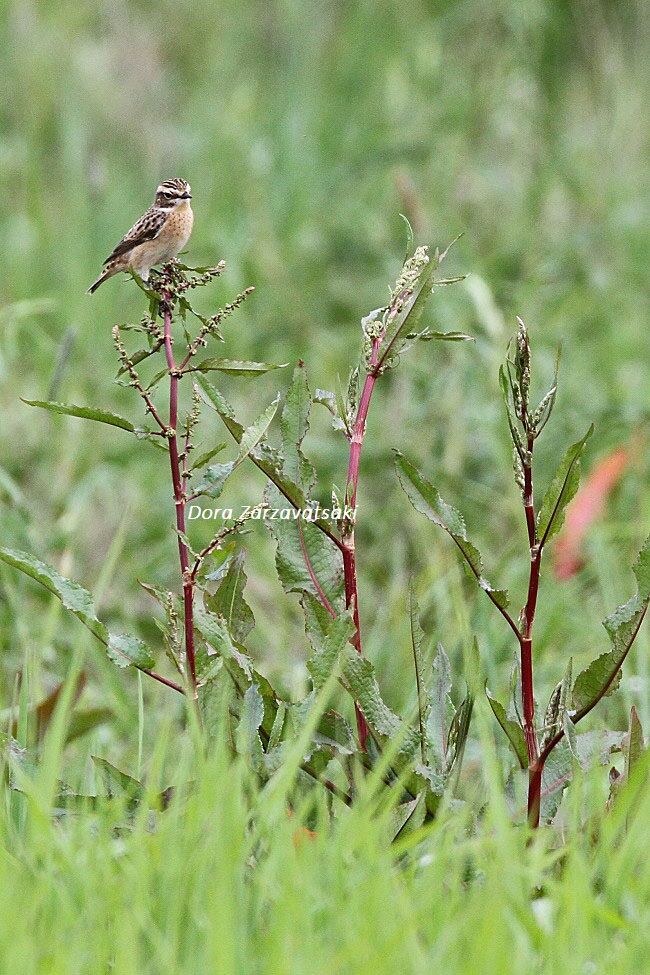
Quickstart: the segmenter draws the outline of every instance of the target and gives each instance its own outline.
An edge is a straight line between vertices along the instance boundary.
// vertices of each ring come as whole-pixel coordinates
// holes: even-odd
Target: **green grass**
[[[567,583],[555,583],[547,569],[540,594],[538,675],[545,701],[571,654],[579,667],[606,645],[599,621],[632,591],[631,562],[650,525],[647,437],[650,406],[645,288],[648,257],[647,21],[640,3],[531,0],[319,3],[282,0],[113,4],[6,0],[3,15],[0,169],[3,270],[0,286],[0,516],[3,545],[34,551],[93,590],[103,619],[156,642],[151,604],[136,579],[178,585],[166,460],[122,433],[31,410],[18,397],[88,402],[140,419],[138,402],[116,384],[111,324],[140,318],[141,295],[128,280],[112,280],[91,299],[83,293],[113,245],[150,202],[158,179],[180,174],[192,183],[197,223],[186,257],[195,265],[226,258],[230,273],[200,300],[218,305],[250,283],[257,291],[228,329],[223,355],[283,362],[306,361],[311,386],[332,389],[359,353],[361,316],[384,301],[404,254],[404,212],[422,240],[442,245],[463,232],[450,258],[449,272],[471,272],[465,285],[440,292],[426,314],[433,327],[473,333],[473,346],[424,345],[378,388],[361,464],[359,539],[363,636],[391,705],[413,706],[405,590],[413,573],[430,639],[446,644],[458,683],[470,635],[481,634],[482,669],[492,689],[504,696],[514,650],[503,622],[468,588],[448,542],[411,512],[392,471],[391,448],[400,445],[463,511],[493,577],[524,599],[525,541],[496,374],[517,313],[531,328],[541,390],[552,371],[555,344],[564,341],[560,391],[553,423],[539,445],[540,485],[547,480],[566,445],[597,424],[584,466],[638,435],[637,456],[588,541],[585,570]],[[649,876],[643,830],[650,794],[641,787],[635,816],[624,829],[629,798],[606,817],[607,768],[568,789],[560,834],[541,835],[531,846],[505,810],[490,743],[508,758],[481,704],[466,761],[463,789],[489,799],[487,816],[476,826],[467,810],[448,809],[421,842],[402,851],[387,844],[389,816],[367,800],[295,848],[293,835],[302,815],[273,814],[244,771],[219,754],[201,764],[182,730],[182,710],[161,688],[144,686],[144,725],[139,718],[138,679],[116,671],[76,621],[4,565],[0,570],[1,705],[34,703],[78,665],[88,674],[81,705],[110,707],[113,719],[61,751],[54,736],[28,800],[4,792],[0,968],[17,972],[339,972],[376,971],[607,972],[644,970]],[[259,525],[247,539],[248,596],[258,622],[250,643],[259,666],[293,695],[304,686],[306,648],[299,607],[280,595],[269,534]],[[53,819],[48,805],[57,775],[89,793],[98,787],[90,754],[189,793],[153,822],[143,811],[127,829],[120,811]],[[623,729],[632,703],[650,728],[647,628],[626,665],[622,691],[588,721]],[[322,412],[314,415],[309,452],[324,485],[344,482],[346,455]],[[249,423],[270,400],[279,382],[275,373],[246,386],[230,378],[222,386]],[[233,505],[260,500],[264,480],[244,465],[228,497]],[[225,438],[215,422],[205,442]]]

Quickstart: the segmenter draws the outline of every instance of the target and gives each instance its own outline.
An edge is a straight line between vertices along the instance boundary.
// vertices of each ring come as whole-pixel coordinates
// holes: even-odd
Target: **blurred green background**
[[[140,418],[140,401],[115,384],[111,324],[140,319],[142,296],[128,279],[114,278],[91,299],[84,293],[108,252],[151,201],[159,179],[180,175],[192,183],[196,220],[186,259],[195,265],[226,259],[230,272],[199,301],[207,311],[251,283],[257,291],[228,326],[223,355],[291,363],[304,358],[312,387],[332,388],[357,360],[361,315],[382,304],[404,258],[406,214],[420,241],[443,245],[462,232],[445,268],[469,279],[433,298],[427,318],[432,328],[468,331],[477,339],[472,345],[423,344],[380,384],[372,409],[361,473],[359,531],[362,621],[367,652],[377,662],[387,698],[398,705],[413,696],[405,618],[407,576],[414,574],[430,635],[445,644],[458,670],[468,633],[480,632],[484,670],[495,690],[506,686],[513,648],[505,625],[467,584],[446,541],[411,511],[391,469],[392,446],[412,456],[464,513],[491,574],[521,602],[528,558],[496,373],[519,313],[531,328],[540,394],[551,380],[555,345],[565,343],[555,418],[540,441],[538,483],[544,486],[567,445],[596,423],[585,467],[621,444],[635,443],[634,459],[588,542],[585,569],[567,583],[556,583],[547,569],[539,604],[540,685],[550,691],[570,653],[583,665],[605,641],[598,621],[632,590],[631,562],[650,524],[647,443],[649,407],[647,306],[648,220],[647,20],[641,3],[584,0],[358,0],[136,3],[4,0],[0,132],[3,262],[0,280],[0,506],[3,544],[31,550],[95,590],[102,616],[157,642],[150,603],[136,579],[178,585],[170,487],[164,457],[120,431],[29,410],[19,396],[101,405]],[[0,628],[6,705],[25,654],[44,690],[64,668],[74,641],[87,641],[88,695],[115,707],[116,724],[95,734],[128,750],[137,681],[106,664],[99,647],[30,583],[5,568],[0,572]],[[250,600],[259,623],[250,644],[261,665],[292,693],[303,679],[304,638],[297,604],[280,596],[270,539],[261,525],[247,539]],[[345,481],[346,447],[317,406],[307,452],[320,471],[320,497]],[[623,704],[635,701],[648,722],[648,636],[642,633],[627,673],[621,702],[608,705],[623,726]],[[224,379],[223,388],[248,423],[276,392],[279,373],[251,382]],[[264,486],[258,472],[241,469],[227,500],[256,502]],[[206,417],[204,444],[225,438],[214,417]],[[193,537],[206,537],[210,527],[192,527]],[[164,690],[147,689],[158,703]]]

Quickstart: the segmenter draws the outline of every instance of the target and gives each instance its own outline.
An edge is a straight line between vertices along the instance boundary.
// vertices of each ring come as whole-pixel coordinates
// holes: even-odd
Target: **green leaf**
[[[350,692],[359,706],[373,731],[383,740],[400,739],[398,755],[410,758],[417,754],[419,747],[419,735],[412,729],[406,727],[403,721],[383,702],[372,663],[366,658],[361,657],[348,642],[341,651],[341,663],[343,679]]]
[[[276,541],[276,569],[285,592],[309,593],[315,597],[321,598],[314,578],[335,610],[343,590],[343,565],[340,550],[310,521],[295,516],[298,512],[287,507],[276,487],[270,485],[265,493],[270,508],[285,513],[291,517],[268,519],[265,523]]]
[[[106,760],[92,754],[92,760],[100,775],[109,796],[126,796],[133,800],[141,800],[144,790],[143,786],[138,780],[117,768]]]
[[[243,643],[255,624],[254,616],[250,607],[244,598],[244,591],[247,581],[244,565],[245,553],[240,550],[234,558],[230,561],[227,572],[214,595],[206,595],[205,600],[207,608],[212,612],[225,619],[229,630],[236,642]]]
[[[475,341],[474,336],[459,332],[454,331],[446,332],[432,331],[426,328],[418,337],[420,341],[443,341],[456,342]],[[464,277],[459,277],[453,282],[464,280]]]
[[[429,688],[425,722],[428,751],[431,764],[441,772],[445,769],[447,762],[447,755],[448,739],[447,734],[452,711],[452,707],[449,695],[452,686],[450,661],[442,645],[439,643],[433,665],[433,679]]]
[[[448,775],[454,767],[460,768],[462,761],[470,726],[474,702],[472,695],[468,694],[454,714],[449,730],[448,741],[448,757],[445,771]]]
[[[577,677],[573,689],[572,704],[575,714],[573,718],[575,724],[582,719],[598,702],[601,698],[613,692],[620,681],[621,668],[638,632],[646,612],[650,598],[650,537],[645,543],[633,568],[638,588],[637,593],[607,618],[603,624],[609,635],[613,649],[594,660]]]
[[[108,633],[107,653],[110,659],[119,667],[126,667],[133,665],[141,669],[149,669],[155,664],[145,643],[137,637],[126,634],[118,634]]]
[[[279,364],[242,360],[235,360],[218,357],[210,357],[185,370],[189,372],[206,372],[215,371],[230,375],[252,377],[264,374],[277,369],[285,368],[287,364]]]
[[[336,395],[334,392],[322,389],[315,389],[313,396],[313,403],[322,405],[328,410],[332,417],[332,428],[337,431],[341,431],[345,432],[347,429],[345,421],[340,414]]]
[[[354,634],[355,628],[350,611],[344,611],[335,619],[328,617],[330,624],[320,640],[317,648],[307,661],[307,668],[312,679],[314,691],[318,692],[324,686],[337,663],[341,653]]]
[[[624,774],[627,781],[642,758],[646,750],[642,726],[635,706],[631,706],[629,727],[625,751],[625,769]]]
[[[252,661],[245,651],[234,643],[225,619],[207,610],[198,603],[195,607],[195,624],[197,629],[214,653],[222,658],[235,684],[243,693],[253,678],[253,670]]]
[[[108,708],[102,707],[95,707],[83,709],[75,709],[70,717],[67,728],[66,739],[66,744],[71,742],[88,733],[103,724],[110,722],[114,716],[112,711]]]
[[[387,331],[383,345],[383,350],[380,361],[380,368],[384,367],[396,358],[413,335],[417,335],[417,328],[425,307],[432,293],[433,276],[438,262],[428,258],[427,263],[423,265],[417,277],[408,283],[403,293],[410,291],[410,297],[406,297],[405,306]],[[418,248],[410,261],[415,262],[420,248]],[[405,268],[410,263],[406,261]]]
[[[542,399],[532,414],[531,425],[534,431],[534,436],[538,437],[544,428],[550,417],[555,403],[557,391],[559,366],[561,354],[561,346],[559,346],[557,351],[553,383],[549,390]]]
[[[568,449],[547,490],[538,514],[537,523],[537,534],[540,544],[544,544],[560,530],[564,521],[565,509],[576,493],[579,485],[580,477],[580,459],[584,451],[586,443],[593,431],[593,424],[583,438]]]
[[[0,548],[0,559],[34,579],[50,592],[59,598],[65,608],[74,614],[107,648],[110,659],[122,667],[132,664],[142,669],[149,669],[154,665],[154,661],[144,643],[136,637],[110,633],[107,628],[96,616],[93,601],[90,593],[78,584],[60,575],[55,569],[26,552],[4,548]]]
[[[523,443],[521,435],[517,426],[517,419],[512,400],[511,389],[511,385],[508,374],[503,366],[499,367],[499,383],[501,388],[503,400],[506,408],[506,414],[512,441],[516,451],[523,464],[526,457],[526,448]]]
[[[494,698],[486,687],[486,695],[495,717],[505,733],[513,749],[522,769],[528,768],[528,755],[524,733],[522,728],[519,723],[508,718],[504,707],[498,700]]]
[[[102,642],[107,643],[107,631],[105,626],[97,619],[91,595],[78,584],[62,576],[52,567],[23,551],[0,548],[0,559],[34,579],[60,599],[64,607],[78,617]]]
[[[250,452],[250,459],[268,478],[296,509],[303,510],[310,506],[302,488],[286,477],[283,471],[282,456],[265,442],[260,441]],[[197,381],[207,403],[214,408],[237,443],[241,443],[244,433],[244,426],[237,421],[230,405],[216,388],[201,376]],[[331,534],[331,527],[325,519],[317,517],[314,523],[319,525],[321,530],[327,534]]]
[[[311,406],[311,395],[304,366],[301,362],[294,371],[292,382],[288,390],[280,419],[280,428],[282,440],[283,473],[287,479],[301,486],[305,492],[309,492],[315,480],[315,469],[302,453],[302,443],[309,429]]]
[[[203,467],[216,455],[226,448],[227,444],[225,442],[221,442],[214,447],[198,456],[190,468],[190,473],[193,473]]]
[[[418,717],[418,729],[422,754],[422,761],[426,764],[426,747],[425,722],[427,706],[424,676],[424,664],[422,647],[425,637],[420,623],[418,602],[413,589],[412,581],[409,581],[409,608],[410,630],[416,685]]]
[[[542,776],[541,803],[540,813],[542,821],[549,822],[554,818],[558,811],[564,791],[572,779],[575,768],[575,762],[570,749],[566,742],[562,741],[551,753],[546,760]]]
[[[240,717],[235,736],[237,752],[251,764],[254,770],[259,771],[263,769],[264,754],[259,732],[264,719],[264,702],[257,684],[251,683],[245,692],[240,712]]]
[[[441,498],[436,488],[397,450],[395,460],[399,481],[414,508],[447,532],[460,550],[479,585],[504,610],[508,604],[508,595],[506,590],[495,590],[484,577],[482,560],[479,552],[467,538],[465,523],[459,512]]]
[[[227,480],[264,438],[278,408],[279,398],[277,397],[249,428],[243,429],[239,440],[239,451],[235,460],[222,464],[212,465],[206,468],[203,475],[204,480],[196,489],[196,494],[202,494],[217,499],[221,494]]]
[[[562,680],[555,688],[550,697],[547,707],[544,722],[544,734],[542,742],[542,747],[564,728],[564,718],[570,706],[572,683],[572,659],[570,657]]]
[[[131,421],[111,412],[95,407],[85,407],[48,401],[29,400],[21,397],[22,401],[28,405],[45,409],[51,412],[83,418],[92,420],[117,427],[132,433],[136,433],[136,428]]]

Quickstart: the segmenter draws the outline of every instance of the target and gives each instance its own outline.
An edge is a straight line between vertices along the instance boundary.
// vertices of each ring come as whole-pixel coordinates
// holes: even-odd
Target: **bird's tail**
[[[102,284],[115,273],[115,270],[107,268],[100,275],[92,284],[87,291],[88,294],[93,294],[100,286]]]

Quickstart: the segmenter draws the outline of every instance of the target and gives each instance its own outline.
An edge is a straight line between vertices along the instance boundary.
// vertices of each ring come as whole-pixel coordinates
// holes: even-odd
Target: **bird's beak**
[[[192,197],[190,193],[186,193],[181,196],[181,199],[192,199]]]

